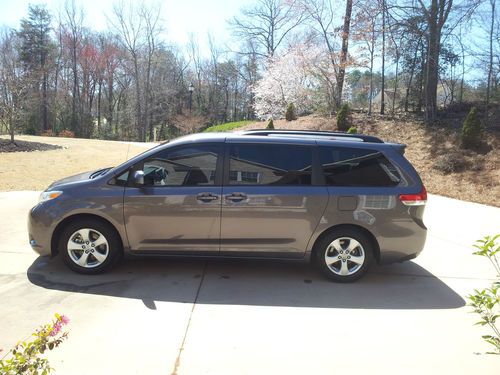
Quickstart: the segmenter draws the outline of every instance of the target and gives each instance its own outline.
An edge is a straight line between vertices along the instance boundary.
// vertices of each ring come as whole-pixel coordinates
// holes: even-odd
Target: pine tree
[[[465,120],[462,127],[461,136],[461,143],[463,148],[471,148],[476,147],[480,144],[481,140],[481,134],[482,132],[480,120],[478,119],[476,107],[472,107]]]
[[[20,41],[20,49],[19,54],[26,73],[26,78],[32,87],[32,92],[31,96],[35,101],[33,111],[35,113],[40,113],[41,122],[35,117],[33,120],[42,124],[40,131],[49,130],[48,119],[48,70],[51,45],[50,33],[51,29],[51,17],[45,5],[29,5],[29,11],[28,18],[21,20],[21,28],[18,34]]]

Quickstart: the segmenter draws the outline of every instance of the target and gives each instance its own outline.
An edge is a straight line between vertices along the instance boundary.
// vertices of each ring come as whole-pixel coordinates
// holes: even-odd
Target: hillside
[[[353,125],[357,128],[359,133],[378,136],[385,141],[403,143],[407,145],[405,155],[418,171],[429,193],[500,207],[500,133],[496,131],[487,132],[485,138],[488,146],[481,148],[480,153],[459,148],[458,126],[446,126],[426,127],[418,118],[410,116],[389,118],[375,115],[371,117],[357,113],[353,113]],[[316,130],[326,130],[331,131],[336,129],[335,119],[316,116],[306,116],[294,121],[274,120],[275,129]],[[255,122],[237,130],[265,128],[267,122]],[[434,168],[436,162],[448,169],[464,169],[459,172],[444,173]]]

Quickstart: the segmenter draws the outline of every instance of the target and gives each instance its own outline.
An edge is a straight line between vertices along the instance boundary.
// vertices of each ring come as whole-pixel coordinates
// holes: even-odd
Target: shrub
[[[75,136],[74,132],[70,131],[71,130],[64,129],[58,133],[58,137],[61,137],[74,138]]]
[[[351,126],[348,130],[347,133],[352,134],[357,134],[358,132],[356,127]]]
[[[35,135],[37,134],[37,130],[32,126],[31,126],[27,128],[26,127],[25,134],[30,135]]]
[[[437,157],[433,165],[433,168],[445,174],[460,172],[466,169],[467,163],[463,156],[459,153],[446,153],[448,154],[441,155]]]
[[[500,253],[500,244],[496,241],[500,238],[500,234],[493,236],[485,236],[482,240],[478,240],[474,246],[478,250],[472,254],[485,257],[490,261],[496,273],[496,279],[489,288],[479,290],[475,289],[473,294],[466,296],[469,300],[469,304],[473,309],[481,318],[475,325],[488,326],[491,330],[493,334],[481,336],[485,341],[493,346],[495,351],[490,354],[500,354],[500,330],[495,321],[500,317],[499,313],[500,309],[500,259],[497,257]]]
[[[49,130],[42,131],[40,135],[43,136],[50,137],[54,137],[55,135],[55,133],[51,130],[53,129],[47,129]]]
[[[292,121],[297,119],[295,111],[295,107],[293,103],[290,103],[287,108],[285,113],[285,117],[286,121]]]
[[[10,358],[5,359],[5,357],[0,360],[0,373],[6,375],[25,374],[29,375],[42,374],[48,374],[53,370],[50,366],[48,360],[41,356],[48,350],[52,350],[60,345],[67,337],[68,333],[62,331],[62,327],[68,323],[69,319],[63,315],[55,314],[55,320],[51,323],[40,327],[36,332],[32,334],[33,340],[20,342],[6,355],[10,354]]]
[[[337,129],[340,131],[347,131],[350,127],[350,121],[351,123],[350,114],[350,110],[349,105],[346,103],[341,106],[341,107],[337,114]]]
[[[266,127],[266,129],[270,129],[271,130],[275,129],[273,122],[273,119],[271,118],[268,123]]]
[[[476,107],[472,107],[463,124],[461,135],[461,143],[463,148],[473,148],[479,146],[481,142],[481,136],[482,130],[480,121],[477,115],[477,111]]]

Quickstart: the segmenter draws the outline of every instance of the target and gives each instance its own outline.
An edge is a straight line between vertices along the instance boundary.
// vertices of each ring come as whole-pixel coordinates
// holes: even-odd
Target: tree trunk
[[[493,37],[495,21],[495,6],[496,0],[490,0],[491,10],[491,22],[490,26],[489,45],[489,59],[488,76],[487,87],[486,100],[486,104],[489,104],[491,92],[491,86],[493,71]]]
[[[102,83],[102,79],[99,79],[98,87],[97,106],[97,125],[98,137],[100,136],[101,128],[101,95]]]
[[[338,109],[341,104],[343,87],[345,75],[345,70],[347,61],[348,49],[348,45],[350,29],[350,25],[352,10],[352,0],[347,0],[343,27],[342,38],[342,47],[341,51],[339,68],[339,72],[337,80],[337,92],[336,105]]]
[[[383,0],[382,3],[382,59],[381,86],[381,95],[380,114],[384,114],[385,112],[385,36],[386,32],[385,27],[385,15],[386,17],[385,10],[385,0]]]
[[[371,26],[372,26],[372,32],[370,44],[370,75],[369,96],[369,104],[368,115],[372,114],[373,92],[373,66],[374,60],[375,38],[375,19],[374,19]]]

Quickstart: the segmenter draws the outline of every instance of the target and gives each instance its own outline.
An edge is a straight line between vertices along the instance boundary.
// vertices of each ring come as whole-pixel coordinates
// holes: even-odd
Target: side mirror
[[[138,170],[134,172],[133,177],[133,181],[134,185],[144,185],[144,171],[140,170]]]

